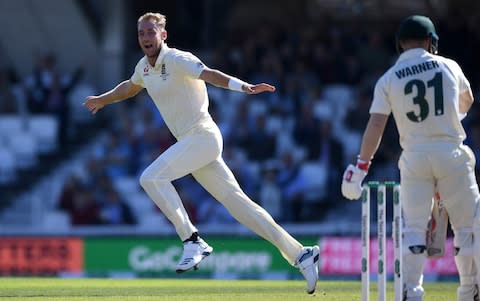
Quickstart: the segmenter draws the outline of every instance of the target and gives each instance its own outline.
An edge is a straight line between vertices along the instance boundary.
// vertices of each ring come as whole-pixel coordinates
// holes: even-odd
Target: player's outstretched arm
[[[93,114],[95,114],[105,106],[110,104],[124,100],[134,96],[140,92],[144,88],[134,84],[129,80],[125,80],[109,91],[97,96],[87,96],[83,105]]]
[[[215,69],[206,68],[200,73],[199,79],[203,80],[208,83],[218,87],[246,93],[249,94],[257,94],[265,92],[275,92],[275,87],[269,84],[265,83],[256,84],[252,85],[239,79],[228,75],[220,71]]]

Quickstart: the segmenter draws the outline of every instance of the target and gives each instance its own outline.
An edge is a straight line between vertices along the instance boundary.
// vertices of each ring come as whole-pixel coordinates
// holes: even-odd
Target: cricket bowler
[[[315,292],[319,266],[319,246],[304,247],[273,220],[270,214],[252,200],[243,192],[231,171],[222,158],[223,140],[219,129],[208,112],[209,100],[205,83],[243,93],[252,94],[275,91],[275,87],[264,83],[252,85],[214,69],[209,68],[191,53],[167,47],[166,17],[158,13],[146,13],[139,18],[137,24],[138,42],[145,55],[138,63],[131,78],[120,83],[113,89],[101,95],[87,97],[84,104],[94,115],[107,105],[133,97],[145,88],[162,115],[167,126],[177,141],[146,168],[140,178],[141,186],[174,226],[178,235],[183,242],[183,254],[175,270],[180,273],[197,268],[201,261],[212,253],[213,248],[199,236],[198,229],[192,224],[172,181],[190,174],[217,200],[224,205],[233,217],[253,231],[276,246],[287,261],[299,268],[307,282],[307,293],[311,294]]]

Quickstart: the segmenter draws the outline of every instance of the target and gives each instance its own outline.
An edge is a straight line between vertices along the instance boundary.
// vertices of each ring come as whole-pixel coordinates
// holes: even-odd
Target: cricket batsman
[[[402,205],[404,223],[403,236],[403,273],[404,285],[403,300],[412,301],[422,301],[424,296],[423,281],[423,271],[426,260],[426,239],[427,227],[432,213],[435,189],[440,194],[454,233],[455,260],[460,278],[460,285],[457,290],[457,301],[478,301],[478,289],[479,279],[476,273],[480,263],[480,214],[478,204],[480,196],[475,174],[475,158],[470,148],[462,143],[466,137],[461,121],[466,115],[474,101],[470,85],[461,68],[454,60],[437,55],[439,37],[431,20],[425,16],[414,15],[402,20],[397,33],[397,45],[400,55],[396,62],[376,83],[373,100],[370,109],[370,117],[363,136],[359,155],[355,165],[349,165],[344,172],[342,184],[342,194],[349,199],[358,199],[361,194],[363,181],[380,143],[388,117],[392,114],[398,130],[402,151],[398,164],[400,170]]]

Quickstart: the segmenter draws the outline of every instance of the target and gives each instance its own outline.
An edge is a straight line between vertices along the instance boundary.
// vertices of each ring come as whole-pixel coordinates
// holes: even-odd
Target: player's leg
[[[455,252],[454,257],[459,275],[460,285],[457,291],[457,301],[471,301],[477,292],[477,272],[474,259],[474,234],[472,225],[474,208],[460,216],[461,206],[448,206],[451,207],[456,207],[452,214],[449,213],[451,223],[454,234],[454,242]],[[448,202],[450,205],[454,202]]]
[[[302,247],[300,243],[292,237],[274,221],[270,214],[260,206],[254,202],[243,192],[230,169],[225,165],[223,159],[219,158],[206,166],[192,173],[195,179],[216,199],[223,204],[233,217],[259,235],[278,247],[284,257],[293,265]]]
[[[318,278],[318,272],[319,250],[318,246],[312,247],[304,247],[287,232],[274,221],[270,214],[260,206],[254,202],[243,192],[231,171],[221,157],[206,166],[192,173],[196,180],[211,194],[220,202],[224,205],[233,217],[241,223],[277,247],[282,255],[290,264],[298,266],[307,280],[307,291],[313,294]]]
[[[474,300],[476,294],[478,297],[477,271],[474,259],[473,236],[471,229],[465,229],[459,230],[454,230],[455,261],[459,275],[460,285],[457,290],[457,301],[469,301]]]
[[[433,205],[434,183],[428,164],[428,159],[421,154],[409,153],[404,152],[401,157],[399,163],[401,174],[401,186],[402,208],[404,221],[403,238],[403,267],[404,297],[406,301],[422,300],[424,294],[423,283],[423,272],[426,259],[426,235],[428,222],[430,218]]]
[[[469,149],[463,147],[450,154],[445,154],[446,158],[438,159],[443,163],[436,165],[437,173],[443,175],[439,179],[437,184],[439,189],[440,195],[445,199],[444,204],[449,215],[454,233],[455,260],[459,274],[460,282],[460,286],[457,291],[457,297],[458,301],[462,301],[473,300],[474,296],[478,291],[477,267],[475,267],[475,261],[480,264],[480,244],[476,238],[480,236],[480,226],[478,208],[478,200],[480,197],[474,172],[475,162],[473,155]]]
[[[140,178],[141,185],[149,196],[155,203],[175,227],[177,233],[182,241],[184,241],[184,252],[177,267],[177,272],[182,272],[196,266],[204,257],[209,255],[214,250],[200,238],[196,235],[197,229],[191,222],[187,213],[177,192],[171,182],[176,179],[182,177],[207,164],[221,154],[221,139],[218,131],[201,131],[203,132],[185,137],[173,145],[162,154],[149,166],[145,169]]]

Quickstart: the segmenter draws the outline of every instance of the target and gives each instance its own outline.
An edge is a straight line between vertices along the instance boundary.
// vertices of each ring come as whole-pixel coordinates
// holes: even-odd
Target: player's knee
[[[425,252],[426,248],[426,246],[424,245],[409,245],[411,246],[407,246],[407,250],[412,254],[416,255],[423,254]]]
[[[155,176],[151,173],[147,172],[144,171],[140,177],[139,181],[141,186],[145,189],[147,189],[156,183],[161,183],[162,181],[169,182],[168,178],[160,176]]]
[[[457,290],[457,300],[459,301],[463,301],[478,300],[475,297],[477,290],[474,277],[472,277],[472,283],[468,284],[462,284]]]
[[[455,255],[458,255],[469,256],[473,255],[474,235],[474,234],[471,228],[466,228],[454,231],[454,239]]]
[[[476,215],[473,222],[473,231],[475,236],[478,236],[476,235],[480,234],[480,211],[477,207]],[[480,204],[478,207],[480,208]]]
[[[476,217],[473,228],[473,237],[472,242],[473,240],[473,246],[475,254],[480,254],[480,222],[479,222],[476,220],[480,218],[478,217]],[[479,257],[480,257],[480,255],[478,255]],[[480,260],[480,258],[478,259]]]
[[[405,231],[403,235],[404,235],[403,248],[403,253],[406,254],[414,254],[416,255],[425,253],[426,247],[426,241],[425,232],[423,231]]]
[[[158,161],[146,168],[141,175],[139,180],[140,184],[144,189],[156,183],[167,182],[172,182],[173,178],[172,172],[166,163],[160,164]]]
[[[141,186],[145,189],[149,186],[153,179],[153,178],[145,174],[145,171],[140,177],[139,181]]]

